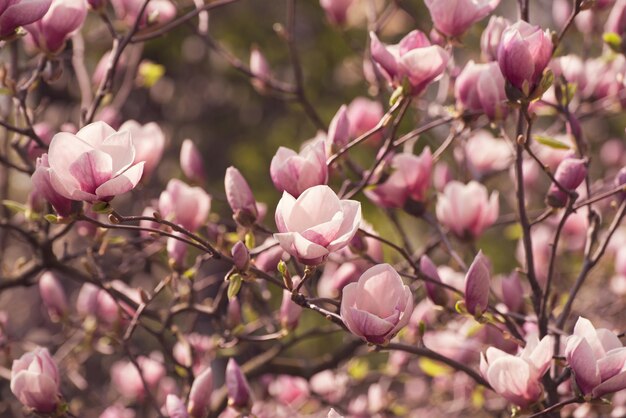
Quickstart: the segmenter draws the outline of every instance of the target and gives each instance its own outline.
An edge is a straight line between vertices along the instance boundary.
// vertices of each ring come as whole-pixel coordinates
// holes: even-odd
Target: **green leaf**
[[[554,149],[569,150],[571,147],[565,143],[562,142],[554,138],[546,136],[540,135],[534,135],[533,138],[539,143]]]
[[[622,39],[620,35],[616,33],[613,32],[603,33],[603,41],[615,52],[621,52],[622,43]]]
[[[153,86],[162,78],[165,73],[165,67],[159,64],[153,62],[145,61],[139,66],[138,72],[143,82],[143,87],[149,88]]]
[[[7,207],[10,210],[14,213],[23,213],[27,210],[26,206],[18,202],[10,200],[2,200],[1,202],[3,206]]]
[[[392,106],[403,96],[404,92],[404,88],[402,85],[395,90],[390,98],[389,102],[390,106]]]
[[[419,365],[423,372],[427,375],[432,377],[436,377],[449,374],[453,371],[450,367],[440,362],[435,361],[427,358],[420,358]]]
[[[234,273],[236,274],[232,274],[229,278],[229,284],[227,292],[228,299],[232,299],[237,296],[241,288],[243,279],[241,275]]]
[[[254,248],[255,246],[255,237],[253,233],[249,232],[247,233],[246,234],[244,240],[245,246],[249,249]]]
[[[95,202],[92,206],[92,210],[97,213],[100,214],[108,214],[112,213],[113,209],[108,202]]]

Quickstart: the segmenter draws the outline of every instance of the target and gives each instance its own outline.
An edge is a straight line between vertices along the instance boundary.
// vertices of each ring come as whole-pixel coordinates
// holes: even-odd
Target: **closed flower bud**
[[[52,272],[48,271],[43,273],[39,280],[39,290],[43,303],[47,310],[50,317],[54,322],[65,316],[69,312],[68,304],[65,292],[58,278],[52,273]]]
[[[240,409],[249,407],[251,403],[251,395],[249,386],[246,378],[236,361],[232,357],[228,362],[226,369],[226,373],[225,378],[228,395],[228,401],[230,406]]]
[[[561,187],[570,192],[575,190],[584,180],[587,174],[587,169],[585,160],[573,158],[565,158],[558,166],[554,177]],[[549,205],[553,207],[564,207],[567,203],[568,196],[566,192],[553,183],[550,187],[546,200]]]
[[[468,312],[476,316],[480,316],[485,312],[488,305],[490,282],[490,267],[488,261],[480,250],[470,266],[465,277],[465,304]]]
[[[492,16],[489,21],[487,26],[481,36],[480,44],[483,58],[487,61],[496,61],[498,48],[504,31],[511,23],[508,19],[497,16]]]
[[[172,237],[168,237],[166,247],[168,256],[175,266],[179,268],[183,268],[185,264],[185,258],[187,254],[187,244],[180,240]],[[184,236],[176,232],[174,234],[182,237]]]
[[[425,3],[430,12],[435,27],[442,33],[451,37],[457,37],[463,34],[472,25],[482,19],[494,10],[501,0],[425,0]]]
[[[350,142],[350,123],[347,112],[348,107],[346,105],[342,105],[333,118],[329,126],[328,133],[326,140],[326,151],[328,156],[342,148]]]
[[[211,206],[211,198],[201,187],[192,187],[177,179],[171,179],[168,183],[165,191],[162,192],[159,198],[158,205],[159,211],[162,217],[175,223],[192,232],[197,231],[202,225],[206,223]]]
[[[420,258],[420,270],[422,274],[426,276],[429,280],[425,280],[424,284],[427,296],[435,305],[446,306],[448,300],[448,296],[444,287],[437,284],[437,283],[441,283],[441,279],[438,273],[437,268],[430,258],[425,255]]]
[[[344,287],[340,311],[342,319],[347,328],[354,334],[366,341],[375,344],[386,344],[408,323],[413,309],[413,296],[409,287],[404,284],[399,274],[388,264],[379,264],[369,269],[362,274],[357,283],[350,283]]]
[[[524,21],[519,21],[505,30],[498,50],[498,64],[505,79],[513,86],[527,96],[534,92],[542,78],[544,71],[551,59],[553,47],[549,31],[542,31],[540,27],[531,25]]]
[[[15,1],[7,1],[0,6],[0,41],[4,38],[10,38],[14,35],[17,28],[34,22],[42,18],[50,8],[51,0],[19,0]]]
[[[181,147],[180,158],[180,165],[183,172],[187,178],[194,182],[202,184],[205,181],[206,175],[203,159],[199,150],[191,139],[185,139]]]
[[[249,185],[239,170],[231,166],[226,171],[224,182],[225,182],[225,190],[228,203],[233,212],[233,217],[237,223],[245,227],[249,227],[255,223],[259,217],[257,206],[253,193]]]
[[[209,366],[195,378],[191,387],[189,395],[189,403],[188,412],[192,418],[201,418],[205,417],[210,406],[211,397],[213,390],[213,376],[211,367]]]
[[[32,41],[42,52],[54,54],[60,52],[63,48],[67,39],[82,27],[87,15],[87,4],[86,0],[52,0],[50,7],[42,18],[33,23],[25,26],[26,30],[30,33]]]
[[[241,324],[242,319],[241,312],[241,306],[239,301],[237,297],[230,299],[229,298],[228,303],[226,318],[227,326],[232,329],[236,327]]]
[[[188,418],[189,416],[182,400],[177,396],[173,394],[168,394],[166,400],[165,409],[169,418]]]
[[[408,34],[396,45],[386,45],[381,43],[374,32],[370,32],[372,58],[377,67],[393,88],[403,87],[406,83],[409,88],[408,94],[418,95],[426,89],[430,83],[443,74],[446,68],[450,56],[442,47],[435,45],[431,45],[426,35],[419,31],[415,30]]]
[[[56,364],[46,348],[36,348],[36,349],[23,355],[21,358],[13,361],[11,372],[11,380],[10,387],[12,392],[19,400],[23,405],[40,413],[53,413],[59,404],[59,393],[60,379],[58,369]]]
[[[257,47],[253,47],[250,54],[250,61],[249,65],[251,74],[255,77],[252,80],[252,84],[255,89],[260,92],[264,92],[267,87],[267,82],[270,77],[270,67],[268,62],[264,55],[260,51]]]
[[[242,241],[238,241],[231,249],[231,253],[235,266],[239,271],[243,272],[247,271],[248,267],[249,267],[250,257],[248,249]]]
[[[324,142],[321,140],[316,140],[309,144],[299,153],[284,147],[280,147],[277,151],[271,162],[270,169],[270,174],[273,182],[277,190],[286,192],[296,198],[301,195],[304,191],[314,186],[323,185],[327,184],[328,180],[328,168],[326,164],[326,155],[324,147]]]
[[[614,181],[614,185],[617,186],[622,186],[626,187],[626,167],[622,167],[615,177]],[[626,197],[626,191],[623,191],[618,194],[620,201],[624,200]]]
[[[303,309],[302,307],[291,300],[291,292],[285,289],[283,291],[283,295],[282,302],[280,308],[279,315],[281,324],[285,329],[292,330],[296,328],[299,322],[300,317],[302,313]],[[293,281],[297,282],[300,278],[296,276]]]
[[[326,14],[328,20],[332,23],[340,26],[345,24],[348,10],[353,1],[354,0],[320,0],[320,5],[324,10]]]
[[[503,301],[509,310],[513,312],[519,312],[523,310],[524,304],[524,293],[520,279],[518,274],[515,272],[510,275],[502,279],[501,286]]]
[[[611,33],[615,33],[621,36],[626,33],[626,0],[617,0],[610,13],[605,26],[605,32]]]

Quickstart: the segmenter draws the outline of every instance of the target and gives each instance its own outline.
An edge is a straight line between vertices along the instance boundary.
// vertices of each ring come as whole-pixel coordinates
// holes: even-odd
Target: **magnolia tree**
[[[264,2],[229,0],[178,2],[159,0],[0,0],[0,199],[0,416],[133,418],[138,417],[412,417],[433,416],[620,417],[626,415],[626,348],[622,345],[626,289],[626,229],[621,225],[626,211],[626,159],[621,112],[626,103],[626,0],[516,1],[506,0],[339,0]],[[270,146],[272,135],[251,137],[246,146],[270,150],[274,157],[224,162],[221,153],[206,146],[201,130],[189,140],[163,117],[137,122],[130,116],[151,100],[178,103],[166,76],[177,60],[149,61],[155,41],[195,61],[210,50],[222,72],[245,80],[248,91],[269,98],[277,121],[300,118],[300,145]],[[256,6],[255,24],[274,28],[272,49],[259,46],[261,39],[246,38],[249,62],[228,41],[230,20]],[[206,95],[171,112],[201,115],[205,106],[217,112],[228,91],[223,80]],[[319,97],[310,83],[317,70],[336,81],[333,97]],[[303,59],[317,51],[322,58],[347,47],[349,51],[335,69]],[[190,74],[192,91],[213,81]],[[312,31],[334,37],[332,42],[311,43]],[[244,95],[234,98],[235,113],[250,104]],[[222,38],[212,33],[214,24],[227,28]]]

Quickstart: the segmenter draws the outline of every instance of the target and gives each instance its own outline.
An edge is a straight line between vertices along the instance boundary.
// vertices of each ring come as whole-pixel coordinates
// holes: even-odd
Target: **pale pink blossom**
[[[47,271],[42,274],[39,280],[39,290],[43,303],[47,310],[50,317],[55,321],[66,316],[69,310],[66,294],[57,276],[53,272]]]
[[[473,133],[464,145],[464,155],[470,169],[477,176],[483,176],[490,173],[507,169],[511,164],[513,157],[513,152],[510,144],[502,138],[495,138],[490,132],[483,130],[478,130]]]
[[[25,29],[30,33],[31,39],[35,45],[43,52],[52,54],[60,52],[65,45],[66,40],[82,27],[87,15],[87,4],[86,0],[52,0],[49,8],[43,18],[25,26]]]
[[[326,155],[324,142],[320,140],[315,141],[304,147],[300,153],[284,147],[280,147],[273,158],[270,165],[270,172],[272,180],[277,190],[286,192],[295,197],[299,196],[306,190],[314,186],[327,184],[328,180],[328,168],[326,164]]]
[[[122,124],[119,129],[121,131],[129,131],[135,148],[135,156],[134,163],[145,162],[142,178],[149,179],[161,160],[163,154],[165,143],[165,136],[161,128],[155,122],[151,122],[144,125],[139,124],[137,121],[129,120]]]
[[[345,24],[348,10],[354,0],[320,0],[320,4],[326,14],[327,18],[330,22],[334,24],[341,25]]]
[[[359,202],[351,200],[340,200],[331,188],[324,185],[310,187],[301,195],[297,199],[285,191],[276,208],[275,220],[279,233],[274,234],[274,238],[278,240],[282,248],[303,263],[309,265],[316,265],[324,261],[329,254],[347,246],[356,233],[361,222],[361,206]]]
[[[466,31],[475,23],[481,20],[493,11],[501,0],[425,0],[425,4],[429,10],[435,27],[442,33],[451,37],[457,37],[461,35]]]
[[[492,62],[481,64],[476,64],[471,60],[459,75],[455,83],[455,97],[460,108],[464,110],[475,112],[483,112],[490,120],[499,120],[506,117],[508,110],[507,99],[505,91],[505,81],[496,62]]]
[[[193,141],[189,139],[185,139],[182,144],[180,155],[180,165],[185,176],[193,182],[203,184],[206,177],[206,172],[203,159],[200,151]]]
[[[142,175],[144,162],[134,164],[135,152],[130,133],[126,131],[117,132],[108,125],[102,122],[95,122],[84,127],[75,134],[63,132],[56,134],[51,141],[48,154],[48,160],[50,167],[50,182],[57,193],[69,199],[76,200],[84,200],[89,202],[102,201],[108,201],[117,195],[130,191],[137,185]]]
[[[171,179],[168,183],[166,190],[161,193],[158,204],[160,214],[164,218],[182,226],[186,229],[193,232],[199,229],[202,225],[206,223],[211,206],[211,198],[201,187],[192,187],[177,179]]]
[[[493,224],[498,216],[499,209],[498,192],[494,191],[489,198],[486,187],[479,183],[472,181],[467,184],[463,184],[457,181],[452,181],[446,185],[443,193],[439,195],[436,210],[438,220],[455,234],[460,237],[476,238],[482,234],[484,230]]]
[[[413,296],[410,288],[403,283],[399,274],[388,264],[380,264],[371,268],[362,274],[357,283],[350,283],[344,287],[340,313],[345,324],[351,332],[368,342],[375,344],[384,344],[390,341],[409,321],[413,308]]]
[[[25,354],[18,359],[13,361],[11,372],[11,376],[10,389],[23,405],[36,411],[42,413],[49,413],[54,411],[59,404],[59,396],[60,378],[58,369],[54,360],[50,355],[47,349],[38,347],[32,351]]]
[[[417,30],[408,33],[397,45],[386,45],[381,43],[374,32],[370,32],[372,58],[382,74],[394,88],[401,86],[406,82],[410,85],[410,94],[419,95],[425,88],[445,71],[450,56],[442,47],[435,45],[431,45],[426,35]]]

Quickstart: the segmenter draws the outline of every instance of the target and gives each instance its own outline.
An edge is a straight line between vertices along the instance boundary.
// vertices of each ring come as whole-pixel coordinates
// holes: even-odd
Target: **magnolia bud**
[[[48,271],[43,273],[39,280],[39,289],[42,300],[52,320],[55,321],[65,316],[68,312],[68,304],[64,289],[56,276],[51,272]]]
[[[561,187],[568,191],[574,191],[584,180],[587,174],[586,162],[582,159],[566,158],[559,164],[554,177]],[[546,199],[548,204],[553,207],[564,207],[567,203],[568,195],[555,184],[553,183],[550,188]]]
[[[213,376],[211,367],[209,366],[199,375],[195,378],[191,387],[189,395],[189,404],[188,411],[192,418],[197,418],[205,417],[210,406],[210,400],[213,389]]]
[[[420,269],[423,275],[427,276],[430,280],[424,282],[427,297],[437,305],[444,306],[447,304],[447,294],[444,288],[433,281],[441,283],[441,280],[435,265],[428,256],[425,255],[420,258]]]
[[[185,139],[181,147],[180,162],[181,168],[186,177],[197,183],[202,183],[205,181],[206,175],[203,159],[199,150],[191,139]]]
[[[179,268],[182,268],[184,265],[185,259],[187,252],[187,244],[184,242],[178,239],[171,237],[167,239],[167,243],[166,247],[168,255],[172,263]],[[181,235],[175,232],[174,235]]]
[[[476,316],[480,316],[485,312],[488,305],[490,282],[490,269],[488,260],[480,250],[469,268],[465,277],[465,304],[468,312]]]
[[[229,404],[236,408],[247,408],[251,403],[251,395],[249,386],[245,376],[236,361],[232,358],[228,362],[226,369],[225,378],[227,388]]]
[[[252,191],[249,185],[237,168],[231,166],[226,171],[224,182],[225,182],[225,190],[228,202],[234,214],[233,217],[237,223],[245,227],[251,226],[256,222],[258,215],[257,205]]]
[[[350,139],[350,122],[347,116],[347,105],[342,105],[333,118],[329,126],[326,142],[326,153],[329,155],[347,145]]]
[[[286,329],[291,330],[295,329],[297,327],[303,308],[291,300],[291,292],[287,290],[283,290],[283,297],[279,313],[281,325]],[[294,281],[297,282],[299,278],[294,277]]]
[[[492,16],[489,21],[487,26],[481,36],[480,44],[483,57],[488,61],[496,61],[498,48],[504,31],[511,23],[510,21],[502,17]]]
[[[240,324],[242,319],[241,314],[241,307],[237,297],[228,300],[227,315],[226,320],[228,327],[232,329],[236,327]]]
[[[250,58],[250,71],[255,78],[252,80],[252,84],[255,89],[260,93],[264,92],[267,86],[267,82],[270,76],[270,67],[268,62],[265,57],[260,51],[257,47],[253,47],[251,51]]]
[[[623,167],[617,174],[614,180],[615,187],[616,186],[626,186],[626,167]],[[622,192],[618,194],[620,201],[625,199],[626,197],[626,191],[622,191]]]
[[[326,14],[328,20],[332,23],[340,26],[345,24],[347,16],[347,12],[353,0],[320,0],[320,5],[324,10]]]
[[[248,249],[242,241],[238,241],[231,249],[231,255],[232,255],[235,267],[240,271],[243,272],[247,271],[248,267],[249,267],[250,257]]]
[[[520,279],[518,274],[515,272],[507,277],[503,278],[501,283],[503,300],[508,309],[513,312],[519,312],[522,310],[524,303],[524,294]]]
[[[177,396],[173,394],[167,395],[165,408],[169,418],[188,418],[189,416],[185,408],[183,401]]]

